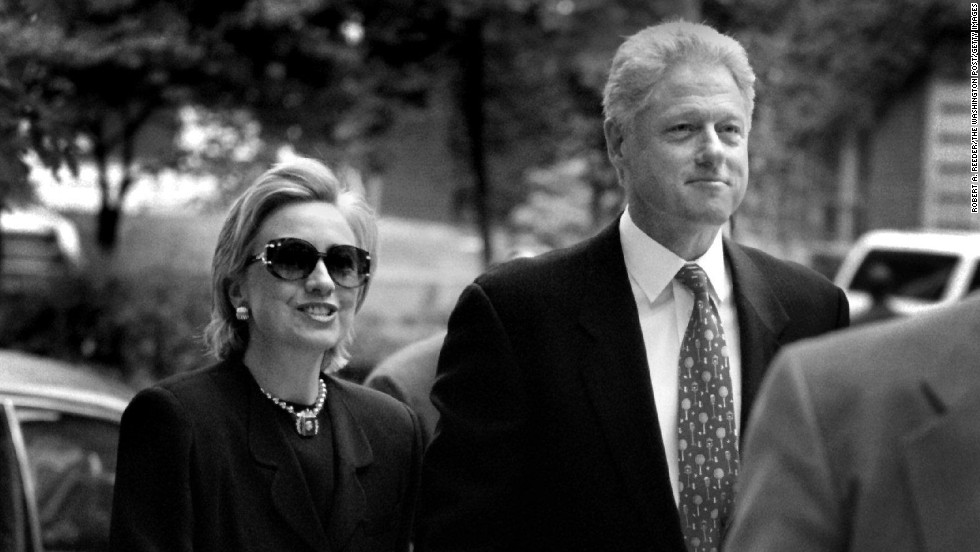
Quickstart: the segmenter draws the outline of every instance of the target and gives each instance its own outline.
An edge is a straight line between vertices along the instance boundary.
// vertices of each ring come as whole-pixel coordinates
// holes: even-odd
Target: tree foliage
[[[486,157],[485,193],[492,193],[486,201],[490,220],[506,224],[512,232],[535,235],[539,245],[553,246],[568,240],[554,237],[555,228],[582,228],[580,220],[590,220],[586,230],[573,236],[581,239],[610,217],[618,203],[607,200],[618,193],[616,181],[606,162],[602,123],[601,95],[609,62],[622,37],[663,18],[697,11],[698,2],[688,1],[650,3],[630,0],[602,1],[513,0],[505,2],[473,1],[448,4],[456,27],[457,45],[466,45],[467,29],[479,29],[481,54],[478,58],[459,56],[450,66],[465,68],[479,63],[483,69],[481,87],[466,86],[464,71],[454,87],[470,99],[459,99],[460,111],[481,109],[482,131],[465,133],[465,126],[454,135],[457,158],[467,159],[466,152],[481,151]],[[541,170],[568,175],[568,166],[574,166],[577,177],[563,180],[569,194],[547,190],[539,184],[553,179],[541,176]],[[553,202],[568,202],[548,214],[548,220],[527,215],[529,205],[546,196]],[[480,186],[463,185],[459,204],[473,203],[480,198]],[[581,195],[571,188],[582,187],[591,200],[580,203]],[[569,226],[559,219],[564,212],[578,221]],[[474,148],[474,139],[483,142]]]
[[[580,183],[592,189],[592,220],[603,222],[617,186],[605,160],[601,120],[601,91],[610,57],[623,36],[666,17],[681,16],[709,21],[744,40],[760,76],[760,103],[772,110],[771,135],[760,140],[780,150],[762,153],[757,165],[768,170],[793,161],[798,146],[810,152],[833,141],[843,124],[868,124],[886,101],[927,69],[957,58],[966,23],[965,5],[955,0],[827,0],[670,1],[614,0],[223,0],[205,3],[188,0],[9,0],[0,5],[0,93],[8,100],[0,111],[0,130],[4,136],[0,179],[7,190],[26,191],[18,155],[30,147],[51,167],[90,159],[101,168],[103,243],[111,248],[122,202],[138,176],[168,166],[219,173],[231,186],[253,169],[218,147],[207,154],[172,146],[188,104],[215,124],[243,137],[254,129],[267,152],[288,143],[301,152],[328,158],[338,152],[365,171],[384,172],[386,156],[375,149],[373,139],[386,131],[401,110],[425,105],[436,88],[447,85],[454,100],[451,133],[459,177],[457,204],[465,210],[486,211],[484,225],[503,220],[528,197],[536,169],[564,166],[569,159],[586,160]],[[108,168],[114,164],[123,168],[120,179],[111,182]]]
[[[871,130],[892,102],[930,77],[949,78],[961,73],[966,64],[968,11],[965,3],[950,0],[752,0],[736,3],[719,0],[705,0],[704,16],[745,44],[758,77],[756,119],[751,141],[752,187],[739,218],[769,242],[809,242],[830,237],[837,207],[837,162],[845,137]]]
[[[393,102],[419,102],[425,91],[414,64],[427,58],[439,40],[437,12],[430,18],[409,19],[398,15],[402,9],[419,15],[429,12],[425,0],[378,2],[265,1],[246,0],[209,3],[155,0],[84,0],[76,2],[27,0],[0,5],[0,49],[5,68],[32,109],[18,115],[30,133],[43,134],[52,155],[41,158],[50,166],[74,165],[79,158],[91,159],[99,169],[101,199],[99,242],[109,250],[114,244],[122,202],[141,172],[151,173],[176,162],[172,145],[180,107],[191,104],[225,114],[246,110],[261,123],[262,135],[273,144],[287,141],[314,149],[349,144],[381,132],[390,121]],[[121,178],[111,183],[109,167],[114,164],[121,168]]]
[[[731,9],[729,20],[735,31],[745,37],[770,102],[778,107],[779,122],[789,135],[802,142],[832,139],[843,125],[867,126],[873,124],[883,108],[899,94],[929,75],[952,76],[966,63],[968,14],[966,4],[952,0],[864,0],[857,2],[842,0],[754,0]]]
[[[28,173],[26,164],[22,159],[30,148],[20,130],[21,114],[26,110],[23,104],[23,95],[16,82],[12,81],[0,65],[0,211],[12,201],[22,201],[33,196],[33,190],[27,185],[26,178]]]

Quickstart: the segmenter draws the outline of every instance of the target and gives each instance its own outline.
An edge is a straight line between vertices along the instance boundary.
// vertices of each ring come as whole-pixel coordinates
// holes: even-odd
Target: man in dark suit
[[[747,144],[753,104],[755,78],[741,45],[705,25],[674,22],[648,28],[627,39],[615,55],[604,95],[608,154],[626,191],[628,207],[619,220],[589,240],[562,251],[507,263],[488,272],[465,289],[451,317],[431,398],[442,416],[425,459],[416,548],[425,551],[705,551],[717,549],[723,536],[738,466],[737,435],[769,362],[781,345],[847,325],[849,308],[842,292],[816,273],[722,238],[721,230],[744,197],[748,175]]]
[[[780,353],[762,390],[746,440],[745,466],[733,528],[725,552],[880,552],[976,550],[980,543],[980,472],[975,467],[980,454],[980,313],[979,294],[942,310],[872,327],[864,327],[795,345]]]

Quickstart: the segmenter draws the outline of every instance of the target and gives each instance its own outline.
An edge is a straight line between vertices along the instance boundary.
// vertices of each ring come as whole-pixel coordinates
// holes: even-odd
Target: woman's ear
[[[227,296],[232,305],[237,308],[237,307],[247,303],[247,295],[241,280],[236,278],[237,279],[231,279],[227,289]]]

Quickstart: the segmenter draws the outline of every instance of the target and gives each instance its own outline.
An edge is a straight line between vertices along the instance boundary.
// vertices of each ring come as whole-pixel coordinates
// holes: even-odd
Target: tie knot
[[[701,267],[695,263],[687,263],[677,272],[676,279],[691,290],[697,296],[707,294],[708,287],[707,286],[708,280],[707,275]]]

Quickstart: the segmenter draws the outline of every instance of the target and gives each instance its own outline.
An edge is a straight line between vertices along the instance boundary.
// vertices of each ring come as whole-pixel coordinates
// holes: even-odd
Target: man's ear
[[[623,148],[625,136],[620,125],[611,118],[607,118],[604,122],[603,126],[606,143],[608,158],[618,172],[621,170],[621,165],[623,157],[622,147]]]
[[[626,136],[621,125],[611,118],[607,118],[604,122],[603,128],[606,141],[607,155],[616,172],[618,182],[625,187],[625,173],[624,154],[625,140]]]

